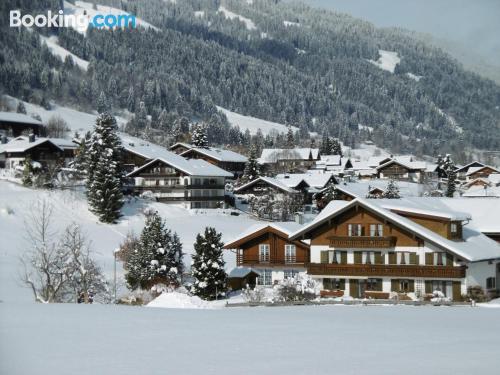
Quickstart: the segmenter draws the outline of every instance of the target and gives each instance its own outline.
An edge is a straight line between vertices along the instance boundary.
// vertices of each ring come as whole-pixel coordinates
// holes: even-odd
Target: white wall
[[[477,262],[468,264],[468,268],[466,272],[466,279],[467,287],[479,285],[484,289],[486,289],[486,279],[490,277],[496,277],[496,266],[500,261],[500,259],[492,262],[488,261]],[[498,279],[497,281],[497,287],[498,285]]]

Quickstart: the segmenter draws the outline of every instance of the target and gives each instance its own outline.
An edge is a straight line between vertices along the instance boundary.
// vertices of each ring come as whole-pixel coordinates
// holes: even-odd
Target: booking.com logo
[[[71,14],[67,15],[61,10],[54,14],[49,10],[46,15],[40,14],[34,16],[29,14],[21,15],[20,10],[10,10],[10,27],[34,27],[68,27],[83,28],[87,26],[97,28],[114,28],[119,27],[123,28],[128,27],[136,28],[136,19],[135,15],[127,14],[97,14],[90,16],[83,14],[75,15]]]

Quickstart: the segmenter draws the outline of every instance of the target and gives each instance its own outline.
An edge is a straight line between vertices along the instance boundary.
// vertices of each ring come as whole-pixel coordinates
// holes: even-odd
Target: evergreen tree
[[[332,139],[330,143],[331,145],[331,154],[334,155],[338,155],[342,156],[342,150],[341,145],[338,139],[334,138],[335,139]]]
[[[287,128],[286,144],[286,148],[292,149],[295,147],[295,143],[294,134],[292,129],[290,125],[288,125]]]
[[[336,200],[340,199],[340,193],[337,188],[335,183],[334,182],[330,182],[327,186],[323,192],[317,193],[314,197],[318,209],[322,209],[328,205],[332,200]]]
[[[399,191],[399,189],[395,181],[396,180],[391,179],[388,183],[388,184],[383,194],[382,193],[382,198],[393,199],[397,199],[401,198]]]
[[[95,126],[89,142],[86,164],[86,177],[87,197],[90,210],[98,216],[100,221],[110,223],[115,222],[120,215],[120,210],[123,204],[122,185],[121,156],[121,143],[117,133],[117,125],[114,117],[105,112],[101,114],[97,117]]]
[[[27,114],[27,113],[24,103],[21,101],[19,101],[17,107],[17,113],[26,114]]]
[[[454,195],[456,191],[456,173],[454,169],[449,169],[447,173],[447,182],[446,197],[454,197]]]
[[[322,137],[322,140],[320,148],[320,153],[323,155],[331,155],[332,150],[332,146],[330,140],[330,139],[326,133],[324,133]]]
[[[191,290],[192,293],[206,300],[216,299],[220,295],[225,295],[226,287],[226,274],[224,268],[225,263],[223,259],[223,243],[221,240],[222,234],[216,232],[215,228],[207,227],[203,235],[198,233],[194,246],[195,254],[192,255],[193,262],[192,267],[192,274],[194,281]]]
[[[109,107],[108,102],[106,96],[103,91],[101,91],[97,101],[97,112],[100,114],[109,111]]]
[[[199,123],[195,125],[194,125],[191,136],[191,144],[196,147],[200,147],[207,148],[208,146],[208,139],[207,135],[206,128],[203,123]]]
[[[87,132],[84,137],[80,139],[80,138],[77,132],[74,137],[74,142],[78,143],[78,146],[75,158],[70,165],[75,171],[75,178],[80,179],[85,178],[86,176],[88,157],[88,151],[90,146],[91,134],[90,132]]]
[[[243,179],[246,182],[252,181],[259,177],[260,175],[260,169],[257,160],[257,153],[255,145],[252,145],[250,149],[250,154],[244,170]]]
[[[33,184],[33,169],[31,157],[29,155],[25,158],[24,163],[24,165],[22,177],[22,184],[25,186],[32,186]]]

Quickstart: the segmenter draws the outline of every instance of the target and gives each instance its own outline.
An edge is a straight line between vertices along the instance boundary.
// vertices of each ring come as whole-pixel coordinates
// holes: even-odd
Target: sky
[[[464,57],[466,62],[483,63],[498,67],[500,75],[500,0],[301,0],[311,5],[324,7],[367,20],[380,27],[388,27],[397,26],[424,33],[428,33],[444,42],[449,42],[450,51],[458,58]]]

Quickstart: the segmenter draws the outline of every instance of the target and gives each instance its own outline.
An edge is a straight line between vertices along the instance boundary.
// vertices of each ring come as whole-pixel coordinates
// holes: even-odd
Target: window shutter
[[[446,253],[446,266],[453,266],[453,255],[448,253]]]
[[[328,251],[321,251],[321,263],[328,263]]]
[[[413,280],[409,280],[409,292],[415,292],[415,281]]]
[[[359,280],[355,279],[350,279],[350,296],[354,298],[358,298],[359,296],[359,290],[358,286],[359,284]]]
[[[397,264],[397,260],[396,253],[394,252],[390,252],[389,255],[389,264]]]
[[[391,279],[391,291],[394,292],[399,292],[399,280],[397,279]]]
[[[357,264],[361,264],[362,262],[362,252],[357,251],[355,252],[354,253],[354,263]]]
[[[347,251],[342,251],[341,254],[341,263],[343,264],[347,264]]]
[[[338,284],[340,284],[340,288],[341,290],[345,290],[345,279],[340,279],[340,283]]]
[[[323,289],[327,290],[331,290],[331,279],[329,278],[324,278],[323,281]]]
[[[425,283],[425,293],[427,294],[431,294],[433,292],[432,287],[432,281],[430,280],[426,280]]]
[[[410,253],[410,263],[411,265],[415,265],[418,264],[417,259],[417,254],[415,253]]]
[[[453,281],[452,288],[453,297],[452,297],[454,301],[460,301],[462,300],[461,291],[461,282],[459,281]]]
[[[376,283],[376,289],[374,290],[378,291],[382,291],[383,289],[383,280],[381,279],[375,279],[377,280]]]
[[[425,253],[425,264],[428,265],[433,265],[434,263],[434,253]]]
[[[375,252],[375,264],[382,264],[384,263],[382,253],[380,252]]]

